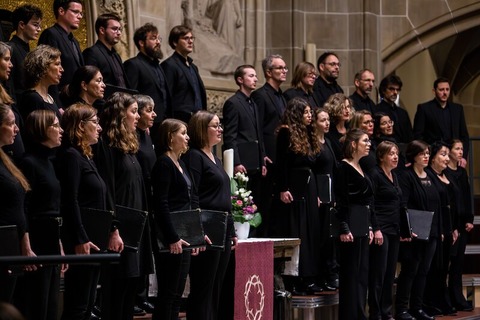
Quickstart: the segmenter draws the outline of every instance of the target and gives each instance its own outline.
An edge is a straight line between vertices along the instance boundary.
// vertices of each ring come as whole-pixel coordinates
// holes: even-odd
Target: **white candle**
[[[227,149],[229,150],[225,150],[223,154],[223,162],[224,168],[226,172],[229,176],[231,178],[233,177],[234,165],[234,153],[233,149]]]

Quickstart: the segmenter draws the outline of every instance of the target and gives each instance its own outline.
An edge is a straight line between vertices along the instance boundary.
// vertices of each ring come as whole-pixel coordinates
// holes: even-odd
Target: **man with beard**
[[[397,105],[397,100],[403,84],[399,76],[392,74],[385,77],[380,84],[379,89],[382,100],[377,106],[375,112],[382,112],[388,115],[394,122],[393,128],[395,140],[397,144],[407,144],[413,140],[413,134],[411,121],[407,111]]]
[[[161,44],[162,38],[159,36],[157,27],[149,22],[134,31],[134,42],[139,52],[137,56],[125,61],[124,66],[132,88],[137,90],[142,94],[150,96],[154,102],[154,110],[157,115],[154,121],[154,125],[150,131],[155,134],[159,125],[166,118],[171,116],[171,98],[165,74],[160,65],[160,61],[163,57],[163,53],[161,49]]]
[[[333,52],[325,52],[318,58],[317,62],[317,66],[319,74],[314,84],[313,90],[313,94],[315,99],[319,103],[319,107],[322,107],[323,105],[332,94],[339,93],[343,93],[343,89],[339,86],[336,80],[338,78],[341,65],[339,61],[338,56]]]
[[[38,44],[44,44],[49,45],[60,50],[62,54],[61,57],[61,64],[64,71],[58,85],[50,86],[49,92],[58,106],[62,114],[63,108],[68,106],[68,102],[64,103],[60,99],[59,93],[65,86],[71,82],[74,72],[80,67],[85,65],[78,41],[73,35],[72,31],[77,30],[83,17],[82,4],[82,0],[55,0],[53,4],[53,11],[57,22],[51,27],[44,30],[40,36]]]
[[[463,142],[464,150],[464,159],[468,158],[469,140],[469,136],[466,124],[463,107],[462,105],[448,101],[450,94],[450,84],[448,79],[441,77],[434,81],[433,85],[434,99],[418,105],[414,120],[414,124],[413,128],[414,138],[423,140],[429,144],[438,141],[450,142],[453,139],[458,139]],[[464,167],[466,164],[466,159],[459,164]]]
[[[123,29],[121,23],[120,17],[112,13],[106,13],[99,16],[96,20],[95,25],[95,29],[98,39],[94,45],[84,50],[83,55],[86,65],[92,65],[97,66],[102,74],[104,83],[106,84],[124,88],[129,88],[129,83],[123,67],[121,58],[114,47],[120,40]],[[107,93],[105,99],[109,96]]]
[[[349,97],[353,102],[354,109],[357,111],[362,110],[366,110],[373,114],[374,114],[375,110],[375,104],[373,100],[369,96],[372,91],[374,87],[375,81],[375,77],[372,71],[368,69],[363,69],[356,74],[354,80],[356,91]]]

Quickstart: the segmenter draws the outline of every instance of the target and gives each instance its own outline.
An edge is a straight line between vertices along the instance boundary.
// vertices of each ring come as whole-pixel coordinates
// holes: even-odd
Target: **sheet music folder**
[[[80,209],[82,221],[83,226],[85,230],[90,241],[100,248],[100,252],[106,251],[108,248],[109,239],[111,226],[113,218],[113,211],[85,207],[81,207]]]
[[[190,244],[190,246],[184,246],[183,249],[187,250],[205,246],[205,241],[204,232],[201,219],[200,209],[196,209],[194,210],[188,210],[176,211],[170,212],[170,216],[171,222],[176,232],[180,238],[184,240]],[[163,238],[160,231],[157,227],[157,231],[159,231],[159,235],[160,241],[158,241],[159,248],[161,252],[170,252],[169,243],[164,243]]]
[[[120,223],[118,228],[119,228],[120,235],[124,243],[125,249],[133,251],[138,251],[146,222],[148,214],[146,211],[140,210],[119,205],[115,205],[115,210],[116,218]]]
[[[357,237],[363,237],[368,236],[369,232],[369,224],[370,210],[369,206],[363,205],[352,205],[349,209],[347,220],[348,226],[354,238]],[[337,210],[333,209],[335,210],[330,210],[330,237],[340,237],[340,232],[339,228],[340,224],[340,221],[337,216]]]
[[[411,209],[408,209],[408,216],[410,223],[412,232],[417,235],[416,240],[429,240],[431,228],[434,212]]]
[[[209,245],[207,243],[207,247],[211,249],[223,250],[225,247],[225,243],[227,227],[228,212],[201,209],[200,212],[201,219],[204,232],[209,238],[213,244]]]

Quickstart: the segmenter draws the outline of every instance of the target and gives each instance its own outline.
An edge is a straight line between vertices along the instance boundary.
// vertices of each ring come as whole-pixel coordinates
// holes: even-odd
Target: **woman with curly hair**
[[[136,129],[139,118],[137,101],[129,94],[121,92],[116,92],[106,101],[105,108],[101,116],[101,125],[104,131],[97,145],[97,155],[94,159],[97,165],[99,172],[106,184],[107,190],[107,210],[115,210],[117,205],[143,211],[148,210],[145,186],[141,167],[136,157],[139,148],[139,144]],[[121,260],[119,265],[111,266],[109,271],[102,275],[102,319],[132,319],[136,289],[140,276],[150,273],[152,265],[150,240],[148,227],[146,226],[142,235],[140,246],[137,251],[133,250],[122,251],[122,246],[118,246],[116,251],[121,251]],[[131,227],[123,224],[124,228]]]
[[[284,92],[284,95],[287,102],[296,97],[300,97],[307,101],[309,105],[312,109],[316,107],[321,107],[317,102],[313,94],[313,85],[317,76],[314,65],[309,62],[303,61],[296,65],[292,79],[291,84],[292,87]]]
[[[48,92],[49,86],[59,84],[62,76],[63,70],[60,57],[61,53],[58,49],[45,45],[38,45],[35,49],[28,53],[24,61],[25,77],[25,87],[27,88],[22,95],[19,104],[19,108],[23,117],[26,118],[31,111],[39,109],[45,109],[54,111],[59,119],[60,119],[64,109],[59,109],[56,102]]]
[[[312,115],[311,108],[303,98],[293,98],[287,105],[277,137],[277,161],[278,168],[276,176],[276,187],[275,198],[278,208],[276,235],[286,237],[297,237],[301,239],[299,269],[300,281],[295,281],[292,290],[301,292],[306,291],[312,293],[323,290],[314,283],[319,271],[320,221],[318,213],[319,201],[316,190],[315,177],[312,170],[321,148],[316,133],[316,129],[312,124]]]
[[[92,145],[97,143],[101,130],[95,109],[85,104],[79,103],[72,105],[66,109],[61,122],[62,128],[65,130],[61,148],[57,153],[55,168],[62,189],[61,212],[63,218],[62,237],[65,253],[70,254],[84,254],[97,253],[100,249],[91,241],[82,221],[81,208],[90,208],[102,210],[106,210],[106,186],[99,174],[93,160]],[[69,270],[64,276],[65,284],[63,314],[61,319],[88,319],[93,308],[100,271],[100,267],[93,265],[78,265],[74,264],[69,266]],[[111,234],[113,245],[118,231],[117,231]],[[111,249],[116,249],[112,244]]]
[[[352,118],[355,111],[353,107],[353,102],[346,96],[342,93],[337,93],[330,96],[324,104],[323,108],[328,112],[332,123],[330,130],[326,135],[330,140],[337,160],[343,159],[342,142],[343,138],[347,132],[348,128],[348,123]]]

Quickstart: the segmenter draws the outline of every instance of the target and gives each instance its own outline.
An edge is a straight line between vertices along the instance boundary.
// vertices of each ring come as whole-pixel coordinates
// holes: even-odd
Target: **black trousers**
[[[189,320],[213,320],[218,319],[218,309],[221,290],[231,253],[230,237],[227,237],[225,251],[209,250],[202,252],[197,256],[193,256],[191,260],[190,271],[190,293],[188,298],[187,313]]]
[[[191,257],[191,250],[184,250],[182,254],[159,253],[155,255],[156,260],[157,274],[158,292],[154,312],[152,316],[152,320],[177,320],[181,304],[181,299],[184,289],[188,272],[190,267]]]
[[[100,274],[100,267],[92,265],[70,265],[68,270],[64,276],[65,291],[64,292],[64,303],[62,316],[62,320],[89,320],[95,302],[97,286]]]
[[[321,225],[321,248],[319,253],[320,257],[320,264],[319,283],[330,282],[338,279],[338,274],[337,251],[338,244],[335,238],[330,237],[330,212],[331,204],[322,204],[319,208],[320,221]]]
[[[45,320],[57,320],[57,316],[59,303],[60,271],[60,266],[43,266],[32,272],[26,272],[24,276],[18,278],[15,296],[14,303],[26,319]]]
[[[462,279],[463,268],[465,257],[465,251],[469,237],[469,233],[464,230],[459,230],[459,237],[456,246],[457,246],[451,256],[450,265],[449,275],[448,280],[448,287],[450,295],[451,301],[454,307],[464,307],[468,304],[463,294],[462,286],[463,288]]]
[[[368,237],[359,237],[354,239],[354,242],[339,242],[339,260],[340,264],[339,279],[339,320],[362,320],[367,319],[365,311],[368,283],[369,255],[369,241]]]
[[[369,286],[368,295],[369,313],[370,319],[378,319],[387,318],[392,315],[393,299],[393,286],[400,243],[398,235],[391,235],[383,233],[383,243],[381,246],[373,244],[370,247],[369,278]]]
[[[396,312],[399,313],[410,310],[418,310],[423,308],[423,298],[425,289],[426,279],[436,248],[437,238],[431,238],[428,241],[414,240],[408,243],[404,242],[400,244],[401,260],[401,270],[397,281],[396,306]]]
[[[9,270],[4,269],[0,267],[0,301],[6,302],[8,303],[12,303],[17,280],[17,276],[9,274]]]

